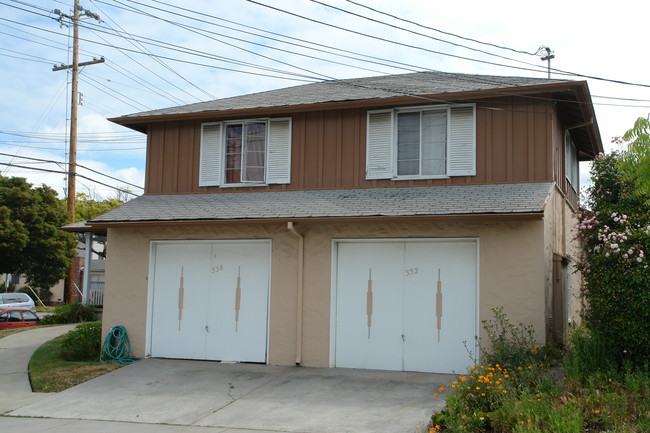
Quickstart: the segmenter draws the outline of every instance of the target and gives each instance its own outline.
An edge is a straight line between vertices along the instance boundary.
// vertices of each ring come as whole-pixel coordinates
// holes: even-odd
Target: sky
[[[547,64],[537,52],[542,45],[553,50],[551,78],[588,81],[605,150],[619,149],[611,140],[633,126],[635,119],[650,114],[650,60],[647,55],[647,19],[650,2],[641,0],[621,0],[615,3],[574,0],[536,2],[512,1],[482,1],[444,2],[425,0],[81,0],[85,15],[80,24],[80,63],[104,57],[105,62],[83,67],[80,73],[78,172],[77,190],[97,199],[126,196],[117,189],[141,195],[144,178],[146,136],[106,120],[128,114],[326,80],[403,73],[425,70],[492,75],[547,77]],[[73,0],[0,0],[0,175],[25,177],[35,185],[46,184],[65,196],[71,76],[68,70],[52,71],[53,65],[71,65],[72,30],[65,15],[72,15]],[[582,163],[582,181],[586,181],[588,168]]]

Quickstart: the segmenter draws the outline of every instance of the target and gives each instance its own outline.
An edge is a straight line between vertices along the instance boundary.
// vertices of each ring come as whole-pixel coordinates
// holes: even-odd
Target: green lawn
[[[29,365],[29,374],[34,392],[58,392],[79,384],[107,373],[121,367],[121,365],[113,363],[105,364],[98,361],[84,362],[75,362],[65,361],[60,355],[60,349],[64,336],[60,336],[44,344],[36,350],[31,359]]]

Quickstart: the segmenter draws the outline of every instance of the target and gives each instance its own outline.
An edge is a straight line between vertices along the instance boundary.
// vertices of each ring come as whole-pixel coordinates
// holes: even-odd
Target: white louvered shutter
[[[475,106],[467,107],[451,107],[449,134],[448,162],[448,176],[469,176],[476,175],[476,139],[475,116]]]
[[[291,172],[291,118],[283,118],[279,119],[269,119],[269,130],[267,148],[267,173],[266,184],[289,184],[291,180],[290,178]]]
[[[388,179],[393,177],[393,110],[382,110],[380,111],[368,111],[368,117],[366,151],[366,179]]]
[[[206,124],[202,125],[199,184],[200,187],[215,186],[220,185],[222,176],[222,141],[221,139],[222,127],[221,123],[215,124]]]

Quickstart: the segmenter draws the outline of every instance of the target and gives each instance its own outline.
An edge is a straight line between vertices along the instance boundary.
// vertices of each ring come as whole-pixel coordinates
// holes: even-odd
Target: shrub
[[[61,346],[61,357],[67,361],[90,361],[99,360],[101,344],[101,330],[102,326],[100,321],[95,321],[80,324],[74,329],[68,332],[65,336]]]
[[[530,365],[545,358],[546,351],[535,344],[535,331],[532,324],[512,323],[503,311],[503,307],[493,307],[494,318],[489,320],[483,320],[482,325],[488,337],[489,346],[481,346],[481,362],[493,365],[499,365],[503,368],[510,369]]]
[[[96,321],[97,319],[94,306],[88,306],[78,303],[73,303],[65,305],[57,307],[54,314],[44,317],[40,323],[45,325],[54,324],[89,322]]]
[[[647,254],[650,254],[650,197],[638,191],[635,182],[622,172],[617,153],[596,158],[592,166],[593,185],[588,191],[587,207],[578,214],[577,235],[582,245],[582,255],[578,267],[584,279],[583,295],[586,301],[586,324],[597,338],[602,338],[605,344],[613,349],[613,360],[620,370],[625,362],[641,366],[650,356],[650,272]]]
[[[568,349],[563,364],[565,368],[566,375],[572,379],[583,383],[595,374],[613,374],[616,370],[616,365],[613,360],[617,357],[615,351],[600,334],[592,332],[583,326],[571,330],[567,348]]]

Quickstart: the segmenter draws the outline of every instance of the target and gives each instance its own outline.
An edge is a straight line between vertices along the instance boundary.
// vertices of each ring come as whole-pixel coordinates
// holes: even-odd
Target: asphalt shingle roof
[[[120,118],[167,115],[177,115],[193,113],[303,105],[310,104],[387,98],[401,96],[424,95],[439,95],[450,93],[550,84],[566,83],[568,80],[482,75],[436,72],[419,72],[415,73],[327,81],[262,92],[198,103],[132,114]]]
[[[553,183],[523,183],[519,184],[364,189],[266,192],[252,193],[226,193],[179,195],[147,195],[139,197],[90,221],[92,223],[174,221],[308,218],[366,217],[431,216],[453,215],[541,213],[553,187]]]

